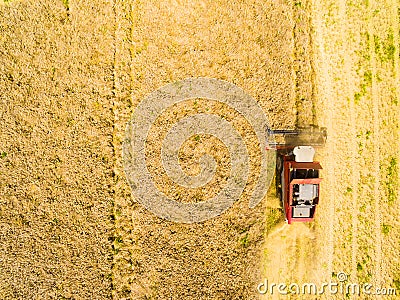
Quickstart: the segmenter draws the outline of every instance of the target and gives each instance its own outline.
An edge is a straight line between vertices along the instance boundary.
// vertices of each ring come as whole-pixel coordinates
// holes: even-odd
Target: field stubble
[[[328,241],[330,246],[322,251],[321,261],[327,277],[342,270],[350,275],[349,282],[370,282],[376,287],[397,287],[399,275],[398,265],[395,261],[399,254],[398,211],[398,176],[397,159],[399,151],[399,110],[398,105],[399,81],[398,73],[399,55],[398,22],[398,3],[391,1],[382,2],[374,1],[363,2],[324,1],[315,5],[314,14],[316,37],[315,48],[319,96],[324,113],[320,122],[328,127],[328,141],[325,161],[328,178],[324,181],[323,198],[334,198],[328,218],[335,221],[329,229],[330,234],[326,235],[326,224],[323,217],[317,221],[317,234]]]

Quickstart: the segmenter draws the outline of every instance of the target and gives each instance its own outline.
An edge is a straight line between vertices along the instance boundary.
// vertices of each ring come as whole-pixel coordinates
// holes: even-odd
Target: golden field
[[[399,112],[400,85],[399,50],[400,3],[396,0],[334,1],[249,0],[241,1],[204,0],[178,1],[96,1],[80,0],[39,1],[15,0],[0,2],[0,289],[0,299],[260,299],[256,286],[266,278],[272,282],[325,282],[336,279],[338,272],[346,273],[350,283],[370,283],[377,287],[394,287],[400,294],[399,163],[400,159]],[[272,187],[262,203],[253,209],[248,208],[248,200],[257,172],[257,146],[244,125],[242,134],[247,136],[251,159],[250,179],[240,200],[221,216],[201,223],[181,224],[159,219],[133,198],[124,174],[122,148],[126,125],[138,104],[148,94],[166,84],[190,77],[208,77],[226,80],[239,86],[260,104],[273,128],[287,128],[314,123],[328,128],[328,140],[324,148],[318,150],[318,158],[324,168],[321,200],[314,223],[285,225],[281,209]],[[236,119],[235,113],[201,99],[183,103],[166,114],[153,129],[162,133],[177,117],[207,111],[223,114],[227,120]],[[200,151],[213,153],[219,161],[225,161],[230,155],[215,139],[203,136],[186,144],[185,168],[188,173],[197,174],[195,159]],[[159,143],[153,142],[147,154],[160,189],[178,199],[183,191],[158,174]],[[209,190],[194,192],[189,196],[201,201],[217,192],[229,173],[224,164]],[[264,298],[310,299],[314,296],[269,296]]]

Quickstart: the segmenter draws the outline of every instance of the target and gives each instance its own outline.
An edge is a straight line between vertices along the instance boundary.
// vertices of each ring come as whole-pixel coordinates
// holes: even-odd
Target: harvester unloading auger
[[[277,194],[282,203],[286,219],[289,224],[293,222],[308,222],[313,220],[319,200],[320,183],[322,179],[319,176],[319,172],[322,168],[319,162],[314,161],[315,148],[324,146],[327,136],[327,132],[326,128],[311,125],[307,127],[299,127],[293,130],[267,130],[267,145],[272,149],[276,149],[277,153],[276,160],[276,188]]]

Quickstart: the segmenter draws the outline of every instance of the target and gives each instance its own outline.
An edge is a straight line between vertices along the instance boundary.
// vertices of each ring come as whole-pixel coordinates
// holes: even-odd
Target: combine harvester
[[[322,179],[319,176],[319,172],[322,168],[319,162],[314,161],[315,147],[320,147],[324,145],[326,140],[327,134],[326,129],[311,125],[311,126],[294,130],[268,130],[267,135],[267,144],[272,149],[276,149],[277,153],[276,162],[276,189],[278,198],[282,201],[284,211],[287,223],[298,222],[308,222],[314,219],[315,213],[319,200],[320,183]],[[274,142],[278,140],[281,142]]]

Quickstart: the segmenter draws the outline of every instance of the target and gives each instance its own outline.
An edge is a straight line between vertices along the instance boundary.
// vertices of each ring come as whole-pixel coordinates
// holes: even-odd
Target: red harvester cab
[[[286,218],[289,225],[293,222],[305,222],[312,221],[315,215],[316,207],[319,201],[319,193],[321,178],[319,178],[319,170],[322,168],[319,162],[298,162],[291,160],[289,156],[283,156],[283,169],[281,175],[282,188],[281,197]]]
[[[315,152],[313,146],[319,147],[324,145],[326,140],[327,134],[326,129],[312,125],[307,128],[301,128],[294,130],[268,130],[267,141],[270,149],[277,149],[276,164],[276,182],[277,194],[282,202],[284,213],[288,224],[295,222],[308,222],[313,220],[315,216],[316,208],[319,202],[320,184],[322,180],[319,176],[319,172],[322,168],[319,162],[313,160]],[[272,139],[275,135],[283,135],[284,142],[277,142]]]

